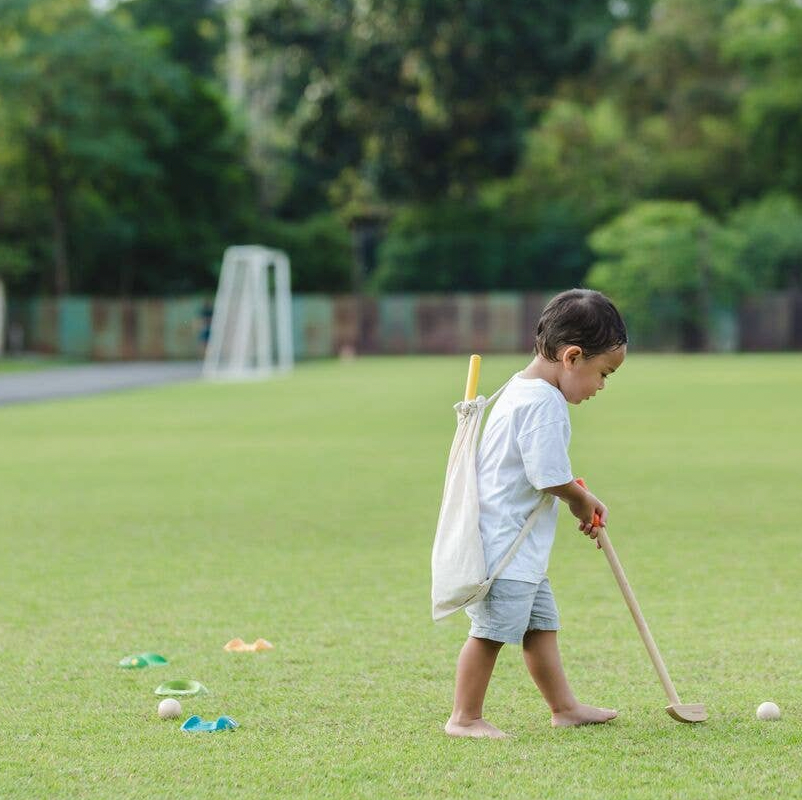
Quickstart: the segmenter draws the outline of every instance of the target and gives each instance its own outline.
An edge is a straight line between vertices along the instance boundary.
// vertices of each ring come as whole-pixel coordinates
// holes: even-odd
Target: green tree
[[[742,2],[729,16],[723,29],[722,46],[724,54],[741,72],[745,86],[740,96],[739,115],[747,146],[744,162],[748,171],[749,183],[764,191],[776,188],[802,195],[802,50],[802,7],[794,0],[769,0],[765,2]]]
[[[723,57],[721,50],[721,29],[736,0],[711,0],[702,4],[692,0],[656,0],[647,25],[642,30],[626,23],[613,32],[599,70],[589,91],[600,93],[622,113],[625,134],[641,151],[640,196],[695,201],[717,214],[726,210],[744,193],[745,147],[738,120],[738,106],[742,80],[738,70]]]
[[[10,0],[0,23],[0,114],[7,137],[2,149],[12,154],[4,163],[0,149],[0,181],[16,190],[7,205],[16,207],[9,223],[0,222],[0,240],[33,263],[50,262],[53,266],[38,288],[113,293],[186,291],[213,285],[223,248],[256,230],[255,186],[243,162],[244,141],[233,130],[222,96],[210,80],[191,76],[188,69],[168,59],[157,36],[138,31],[124,12],[95,12],[82,0]],[[34,289],[35,275],[23,284]]]
[[[50,220],[53,287],[60,294],[70,290],[70,230],[75,194],[123,175],[153,176],[158,170],[147,155],[145,141],[168,139],[174,132],[154,98],[154,89],[176,91],[181,77],[147,39],[118,24],[111,16],[92,12],[88,6],[75,0],[9,0],[0,21],[0,93],[3,97],[3,127],[10,139],[18,143],[32,191],[40,192]]]
[[[481,200],[469,201],[444,200],[437,203],[406,206],[398,210],[380,248],[379,266],[371,281],[372,289],[383,291],[477,291],[559,289],[579,283],[591,259],[585,240],[585,233],[572,209],[556,202],[513,211]]]
[[[215,79],[217,75],[217,61],[225,47],[225,29],[224,4],[218,0],[128,0],[119,7],[119,12],[130,17],[139,28],[156,34],[164,41],[167,53],[172,60],[187,67],[195,77]]]
[[[734,268],[736,247],[733,237],[695,203],[671,201],[643,201],[634,205],[605,225],[594,231],[590,239],[591,246],[599,257],[587,277],[587,284],[604,292],[613,298],[635,331],[646,339],[658,330],[673,327],[679,331],[683,348],[692,350],[705,348],[705,333],[714,302],[731,302],[745,287],[743,276]]]
[[[146,156],[153,167],[152,174],[119,173],[75,197],[76,215],[74,248],[78,285],[101,293],[144,294],[189,292],[215,286],[223,251],[229,244],[252,239],[259,226],[254,183],[243,162],[244,141],[232,128],[221,97],[210,82],[185,75],[184,90],[157,92],[152,97],[169,123],[172,134],[164,138],[147,138],[144,143]]]
[[[286,252],[290,256],[292,267],[292,291],[311,293],[329,292],[334,293],[347,291],[351,286],[352,264],[352,245],[350,233],[340,217],[333,213],[311,216],[299,221],[288,221],[272,218],[264,220],[261,224],[263,239],[271,245]]]
[[[578,219],[590,228],[624,209],[627,205],[649,191],[651,154],[648,148],[634,137],[624,114],[614,101],[605,97],[592,104],[556,98],[545,113],[539,125],[528,133],[526,148],[519,167],[512,179],[497,186],[499,201],[510,209],[559,201],[574,209]]]
[[[29,194],[26,189],[25,178],[22,168],[23,158],[19,144],[5,136],[0,138],[0,279],[17,279],[31,270],[33,262],[33,251],[31,239],[36,227],[36,217],[32,212]],[[4,117],[4,107],[7,103],[0,95],[0,122]]]
[[[432,201],[448,195],[471,197],[484,179],[510,174],[518,163],[523,132],[540,114],[544,97],[562,78],[587,70],[616,20],[605,4],[584,0],[568,4],[528,0],[503,3],[461,2],[454,0],[346,0],[336,3],[258,0],[251,23],[252,87],[267,104],[273,127],[271,140],[265,143],[266,152],[281,156],[289,171],[273,178],[283,184],[269,194],[282,213],[294,215],[329,204],[332,190],[340,202],[347,202],[350,185],[368,182],[381,198]]]
[[[802,205],[795,197],[780,193],[772,193],[758,200],[743,204],[729,215],[727,223],[736,244],[735,263],[737,269],[743,274],[745,283],[751,291],[788,289],[802,289]]]

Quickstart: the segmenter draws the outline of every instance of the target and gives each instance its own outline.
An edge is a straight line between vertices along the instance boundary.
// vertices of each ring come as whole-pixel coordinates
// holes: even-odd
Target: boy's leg
[[[553,713],[559,713],[575,707],[578,703],[571,690],[563,669],[557,643],[557,631],[531,630],[525,634],[523,641],[523,657],[530,674]]]
[[[496,660],[503,643],[470,636],[460,652],[457,666],[455,696],[452,714],[445,726],[446,733],[456,736],[503,738],[506,734],[481,718],[485,695]]]
[[[573,695],[563,669],[557,643],[557,632],[550,630],[528,630],[523,639],[523,656],[530,673],[552,712],[552,725],[556,727],[606,722],[617,716],[617,711],[580,704]]]

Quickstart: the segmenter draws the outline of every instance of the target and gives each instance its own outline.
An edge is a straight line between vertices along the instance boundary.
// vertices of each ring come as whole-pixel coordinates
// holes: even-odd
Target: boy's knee
[[[474,636],[469,637],[477,642],[481,643],[481,645],[486,647],[498,650],[502,648],[505,643],[506,642]]]

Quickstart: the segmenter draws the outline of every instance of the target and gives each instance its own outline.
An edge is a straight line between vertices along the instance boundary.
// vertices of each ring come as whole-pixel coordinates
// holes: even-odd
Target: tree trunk
[[[691,318],[684,333],[685,343],[689,351],[705,351],[709,349],[711,340],[710,329],[713,319],[712,313],[711,270],[709,259],[710,240],[708,230],[702,229],[699,234],[698,246],[699,250],[698,260],[699,284],[695,292],[690,293],[689,300],[689,305],[691,309]]]
[[[246,98],[245,84],[247,73],[247,54],[246,41],[247,13],[242,0],[229,0],[226,9],[226,73],[228,98],[233,108],[240,110],[244,107]]]
[[[54,275],[54,289],[57,296],[69,294],[70,282],[67,237],[68,223],[66,186],[61,174],[57,156],[46,148],[43,156],[52,202],[51,216]]]
[[[66,212],[63,195],[54,196],[53,215],[53,242],[54,264],[54,286],[56,295],[60,296],[69,294],[69,266],[68,262],[66,233],[67,229]]]
[[[705,327],[706,323],[703,311],[704,303],[699,290],[685,290],[679,294],[683,310],[683,314],[680,323],[680,347],[683,352],[700,352],[705,350],[707,345],[707,337]]]

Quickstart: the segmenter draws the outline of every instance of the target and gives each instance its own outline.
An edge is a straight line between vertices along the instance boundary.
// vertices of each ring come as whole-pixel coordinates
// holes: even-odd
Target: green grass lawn
[[[556,798],[711,798],[802,797],[799,585],[802,355],[701,357],[632,356],[596,399],[573,409],[572,466],[610,507],[610,533],[683,701],[706,703],[711,718],[705,725],[680,725],[663,712],[666,700],[602,553],[578,532],[564,508],[549,572],[562,615],[561,647],[568,676],[582,701],[619,708],[620,718],[606,726],[556,730],[515,646],[502,650],[485,706],[486,718],[515,736],[506,741],[448,739],[441,731],[450,709],[455,660],[468,628],[463,614],[435,626],[429,616],[429,555],[454,417],[451,406],[462,394],[467,358],[372,359],[304,364],[290,377],[245,386],[195,384],[0,409],[0,548],[4,565],[0,589],[0,799],[14,798]],[[198,678],[211,693],[185,702],[180,720],[159,721],[153,688],[168,678]],[[232,733],[183,735],[179,723],[195,712],[208,719],[227,713],[242,725]],[[526,359],[488,355],[479,390],[489,393]],[[129,672],[115,666],[125,654],[149,650],[167,655],[170,666]],[[234,637],[270,639],[276,650],[260,655],[229,655],[221,646]],[[780,705],[784,718],[773,724],[755,720],[756,705],[769,698]]]
[[[32,356],[24,357],[16,356],[12,357],[4,356],[0,356],[0,374],[27,371],[39,370],[78,364],[80,360],[67,357],[44,357]]]

